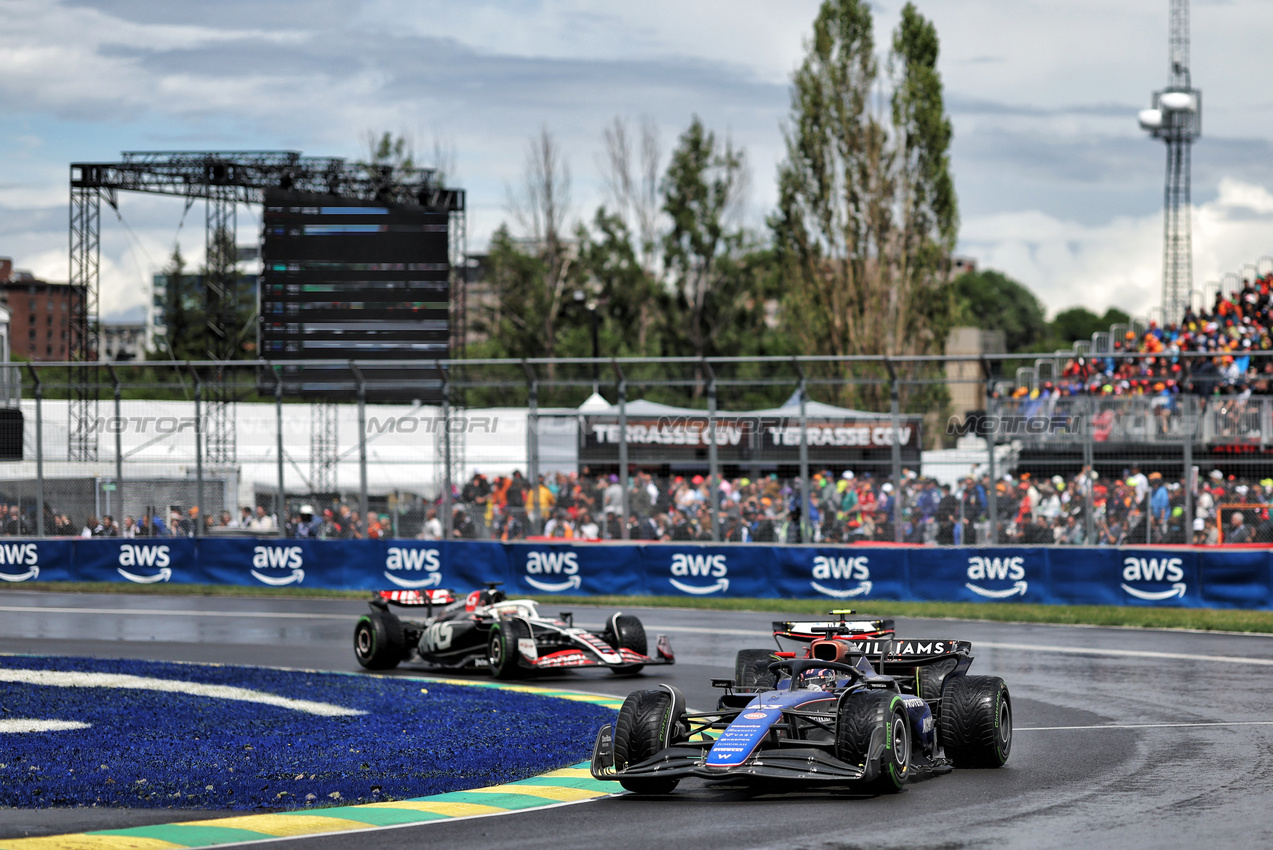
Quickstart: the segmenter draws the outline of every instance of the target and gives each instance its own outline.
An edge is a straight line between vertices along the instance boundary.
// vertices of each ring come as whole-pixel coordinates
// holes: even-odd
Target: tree
[[[701,357],[716,354],[719,334],[729,325],[740,306],[740,280],[733,260],[743,243],[742,229],[730,227],[730,217],[742,201],[747,181],[743,154],[728,141],[720,144],[696,116],[680,139],[662,183],[663,209],[672,222],[663,242],[665,270],[671,295],[669,323],[681,332],[668,340],[683,340],[683,350],[674,352]]]
[[[911,355],[937,352],[942,344],[952,302],[946,278],[958,223],[957,206],[947,158],[952,129],[944,111],[941,80],[937,71],[938,41],[934,27],[908,3],[893,39],[889,63],[893,88],[887,117],[870,105],[878,77],[870,10],[865,0],[824,0],[804,60],[793,76],[789,124],[785,127],[786,157],[779,168],[778,209],[769,220],[788,292],[784,311],[791,329],[807,352],[836,355]],[[882,403],[877,390],[867,387],[860,390],[861,402]]]
[[[603,132],[604,154],[601,160],[601,169],[612,209],[636,239],[635,249],[643,268],[651,275],[655,274],[658,249],[658,219],[660,211],[659,181],[662,152],[657,124],[647,115],[641,119],[639,151],[635,149],[633,134],[626,121],[616,116]]]
[[[957,305],[959,323],[1004,332],[1006,351],[1010,353],[1037,353],[1049,338],[1049,328],[1042,305],[1034,294],[1022,284],[997,271],[988,269],[966,273],[955,280],[953,290]]]
[[[175,246],[168,263],[162,271],[165,283],[165,294],[163,306],[165,333],[157,343],[156,355],[163,359],[182,360],[206,360],[207,329],[199,297],[195,290],[195,277],[185,272],[185,261],[179,246]]]
[[[414,159],[414,152],[412,144],[405,135],[395,135],[387,131],[378,134],[369,130],[364,137],[364,141],[368,155],[367,160],[358,164],[372,181],[385,188],[395,187],[412,181],[419,174]]]
[[[538,280],[526,282],[537,291],[529,298],[540,309],[533,315],[545,358],[556,356],[557,322],[572,292],[567,285],[574,257],[574,247],[566,243],[565,234],[569,233],[571,210],[571,182],[570,169],[553,136],[546,127],[528,142],[523,180],[519,192],[508,191],[510,212],[529,244],[538,265]]]
[[[1052,322],[1053,335],[1066,347],[1078,340],[1090,340],[1093,334],[1099,332],[1108,332],[1113,324],[1126,324],[1131,320],[1128,314],[1116,308],[1108,308],[1103,316],[1098,316],[1093,312],[1083,307],[1073,307],[1058,313]]]

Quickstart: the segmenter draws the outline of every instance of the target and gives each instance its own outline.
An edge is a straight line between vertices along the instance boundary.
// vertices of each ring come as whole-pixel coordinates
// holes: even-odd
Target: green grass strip
[[[863,614],[878,616],[1026,623],[1178,629],[1273,634],[1273,610],[1154,607],[1142,606],[1051,605],[990,602],[979,603],[909,602],[874,599],[854,603]],[[532,596],[545,607],[546,613],[579,605],[623,608],[642,607],[821,614],[840,606],[835,600],[809,599],[751,599],[650,596],[600,596],[590,597]],[[163,584],[147,585],[113,582],[27,582],[17,585],[4,585],[0,590],[99,593],[148,594],[181,596],[367,599],[369,592],[294,588]]]

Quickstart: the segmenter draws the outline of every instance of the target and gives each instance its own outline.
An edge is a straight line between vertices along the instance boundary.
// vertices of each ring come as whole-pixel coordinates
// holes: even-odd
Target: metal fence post
[[[625,541],[631,539],[628,526],[629,508],[627,421],[626,401],[627,391],[626,376],[617,361],[611,361],[618,376],[619,441],[619,481],[621,489],[621,516],[619,522],[621,539]]]
[[[987,506],[989,517],[989,540],[977,542],[980,544],[996,545],[998,541],[997,514],[998,502],[997,498],[995,454],[996,440],[995,428],[990,428],[985,437],[987,448],[987,458],[989,482],[987,489]],[[994,377],[989,362],[983,358],[982,361],[986,382],[985,392],[987,413],[991,410],[991,403],[994,393]]]
[[[195,429],[196,479],[196,510],[192,518],[193,530],[193,535],[197,538],[201,536],[200,526],[204,516],[203,493],[203,471],[202,392],[203,384],[197,370],[194,374],[194,398],[195,410],[194,425]]]
[[[452,490],[451,471],[452,453],[449,424],[450,420],[449,379],[449,370],[441,364],[437,364],[441,376],[442,414],[444,432],[443,437],[443,459],[442,504],[444,516],[443,521],[444,537],[448,540],[452,538],[454,526],[452,512]]]
[[[1083,483],[1085,538],[1086,545],[1096,545],[1093,491],[1095,484],[1092,474],[1094,470],[1093,424],[1095,417],[1096,398],[1087,395],[1084,399],[1083,409],[1085,418],[1083,434],[1083,463],[1086,479]]]
[[[111,500],[114,507],[114,518],[116,525],[122,522],[123,512],[122,440],[122,428],[121,405],[122,390],[120,381],[113,367],[108,363],[106,367],[114,385],[114,415],[115,449],[115,498]]]
[[[284,447],[283,424],[283,385],[281,367],[275,367],[275,383],[277,471],[277,496],[275,501],[276,529],[277,536],[281,538],[286,536],[286,508],[284,474]]]
[[[538,416],[538,394],[539,384],[536,373],[530,365],[523,360],[523,367],[528,379],[527,450],[527,471],[529,486],[526,496],[528,500],[525,505],[527,512],[527,535],[538,535],[542,527],[540,512],[539,471]]]
[[[366,383],[363,375],[355,362],[351,360],[350,367],[356,382],[359,453],[359,484],[360,514],[365,530],[371,527],[369,512],[369,501],[367,471],[366,419]]]
[[[708,376],[707,394],[708,398],[708,451],[709,457],[708,502],[712,542],[721,541],[719,518],[719,465],[717,435],[717,410],[718,402],[716,376],[707,361],[703,359],[702,364]]]
[[[799,528],[799,543],[812,542],[812,536],[808,533],[810,512],[808,438],[807,393],[807,383],[806,376],[798,360],[792,359],[799,378],[798,392],[799,400],[800,435],[799,450],[799,470],[801,485],[800,507],[801,513]]]
[[[43,385],[34,366],[28,363],[28,368],[32,376],[35,402],[35,444],[37,478],[36,485],[36,528],[37,536],[41,537],[45,535],[44,513],[45,509],[43,460],[44,456],[42,411]]]
[[[891,449],[891,460],[894,485],[893,517],[894,529],[894,542],[903,542],[903,490],[904,482],[902,477],[900,437],[900,395],[895,368],[891,360],[885,359],[885,365],[889,373],[890,411],[892,432]]]
[[[1182,419],[1183,442],[1182,451],[1182,479],[1184,490],[1184,537],[1186,543],[1192,543],[1194,507],[1192,471],[1193,461],[1193,443],[1197,421],[1197,400],[1187,399],[1188,403],[1184,405],[1188,410],[1183,412]]]

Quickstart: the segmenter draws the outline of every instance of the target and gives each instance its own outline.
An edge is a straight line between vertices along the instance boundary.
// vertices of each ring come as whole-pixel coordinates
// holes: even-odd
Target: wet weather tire
[[[774,688],[776,681],[775,674],[768,670],[768,665],[774,660],[773,651],[766,649],[744,649],[737,652],[735,664],[735,685],[739,688],[753,688],[761,690],[768,690]]]
[[[642,655],[648,655],[648,643],[643,624],[636,616],[615,613],[607,624],[603,638],[612,646],[618,649],[626,649]],[[633,664],[611,669],[617,674],[635,674],[643,669],[644,664]]]
[[[499,679],[513,679],[522,676],[524,671],[519,662],[518,639],[532,637],[530,630],[525,622],[515,619],[506,619],[491,629],[488,647],[488,659],[493,675]]]
[[[359,618],[354,631],[354,647],[356,658],[362,667],[372,670],[385,670],[395,668],[404,657],[405,643],[404,632],[400,621],[393,613],[374,611]]]
[[[943,689],[940,725],[940,739],[947,758],[958,768],[999,768],[1006,762],[1010,754],[1012,741],[1012,716],[1010,695],[1003,679],[987,676],[958,676],[948,679]]]
[[[867,777],[856,785],[859,789],[872,794],[896,793],[902,789],[910,775],[911,731],[908,717],[901,695],[881,692],[854,692],[841,699],[838,709],[835,750],[837,758],[850,764],[863,766]],[[883,745],[880,751],[873,759],[872,752],[878,743]]]
[[[614,737],[614,761],[616,769],[621,771],[653,756],[665,747],[665,742],[674,743],[683,740],[688,727],[684,717],[672,717],[673,701],[670,693],[665,690],[642,690],[631,693],[624,701],[615,724]],[[620,784],[628,791],[639,794],[667,794],[676,788],[678,779],[632,777],[620,779]]]

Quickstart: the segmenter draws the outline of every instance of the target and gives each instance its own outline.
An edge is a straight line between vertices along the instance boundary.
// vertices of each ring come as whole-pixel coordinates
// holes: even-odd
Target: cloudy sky
[[[666,153],[694,115],[745,148],[752,172],[749,216],[758,225],[772,205],[791,71],[798,65],[819,4],[810,0],[646,0],[640,3],[599,3],[580,0],[286,0],[1,0],[0,99],[6,131],[0,135],[0,253],[47,279],[67,279],[68,164],[77,161],[115,161],[123,150],[298,150],[308,155],[359,158],[371,130],[408,135],[424,161],[436,143],[453,151],[457,184],[468,190],[470,247],[476,251],[507,216],[507,189],[520,181],[529,137],[547,127],[570,161],[576,215],[587,218],[604,197],[598,166],[604,126],[615,117],[655,119]],[[1099,310],[1112,304],[1141,315],[1160,301],[1164,149],[1137,129],[1136,114],[1167,81],[1167,0],[916,0],[920,12],[935,22],[942,45],[940,68],[955,132],[952,161],[962,218],[959,252],[1028,284],[1052,312],[1078,303]],[[1204,92],[1204,138],[1193,148],[1194,279],[1198,286],[1273,252],[1273,91],[1267,84],[1273,5],[1269,0],[1193,0],[1193,81]],[[106,318],[134,313],[147,297],[146,282],[178,243],[193,262],[202,256],[202,204],[185,214],[179,200],[132,194],[121,198],[120,217],[103,207],[101,311]],[[903,2],[875,0],[876,41],[886,46]],[[239,209],[240,243],[259,228],[259,210]]]

